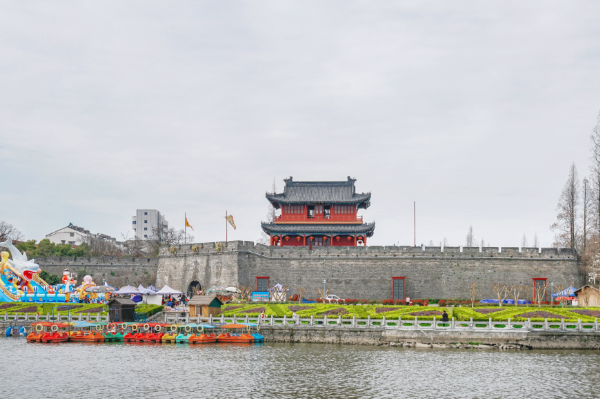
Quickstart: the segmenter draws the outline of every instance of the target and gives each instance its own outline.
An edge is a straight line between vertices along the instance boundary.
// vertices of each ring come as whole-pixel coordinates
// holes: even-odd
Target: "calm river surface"
[[[518,351],[434,349],[415,349],[343,345],[266,343],[246,346],[223,344],[212,345],[100,344],[75,343],[43,344],[28,343],[22,338],[0,338],[0,372],[3,397],[50,398],[253,398],[271,397],[276,398],[555,398],[600,397],[600,351]]]

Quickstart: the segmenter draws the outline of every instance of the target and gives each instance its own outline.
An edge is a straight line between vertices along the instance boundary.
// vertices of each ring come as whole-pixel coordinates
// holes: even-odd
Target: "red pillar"
[[[363,240],[364,238],[364,241],[363,241],[365,248],[367,245],[367,237],[365,233]]]
[[[270,233],[270,246],[273,246],[273,237]]]
[[[331,235],[330,238],[330,246],[333,246],[333,235]]]
[[[354,238],[354,247],[357,247],[357,237],[355,233]]]
[[[303,235],[303,246],[306,246],[306,235]]]

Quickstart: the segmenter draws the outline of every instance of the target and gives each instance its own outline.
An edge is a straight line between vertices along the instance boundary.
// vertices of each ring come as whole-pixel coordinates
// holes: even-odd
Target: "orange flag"
[[[231,224],[234,229],[236,229],[235,223],[234,222],[233,217],[234,216],[230,215],[226,217],[226,220]]]
[[[187,217],[185,217],[185,226],[188,227],[189,227],[194,231],[193,227],[190,225],[187,219]]]

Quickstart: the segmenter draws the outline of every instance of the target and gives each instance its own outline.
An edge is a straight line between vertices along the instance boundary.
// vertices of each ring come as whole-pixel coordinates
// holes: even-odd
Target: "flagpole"
[[[188,214],[184,213],[185,221],[185,231],[184,244],[187,244],[187,215]]]

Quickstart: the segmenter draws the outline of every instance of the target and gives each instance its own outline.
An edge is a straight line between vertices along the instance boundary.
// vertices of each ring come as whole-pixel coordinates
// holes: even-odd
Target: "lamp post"
[[[554,283],[552,282],[550,283],[551,291],[551,306],[553,306],[554,299],[553,298],[553,291]]]
[[[326,291],[326,279],[323,280],[324,288],[323,294],[325,297]]]

